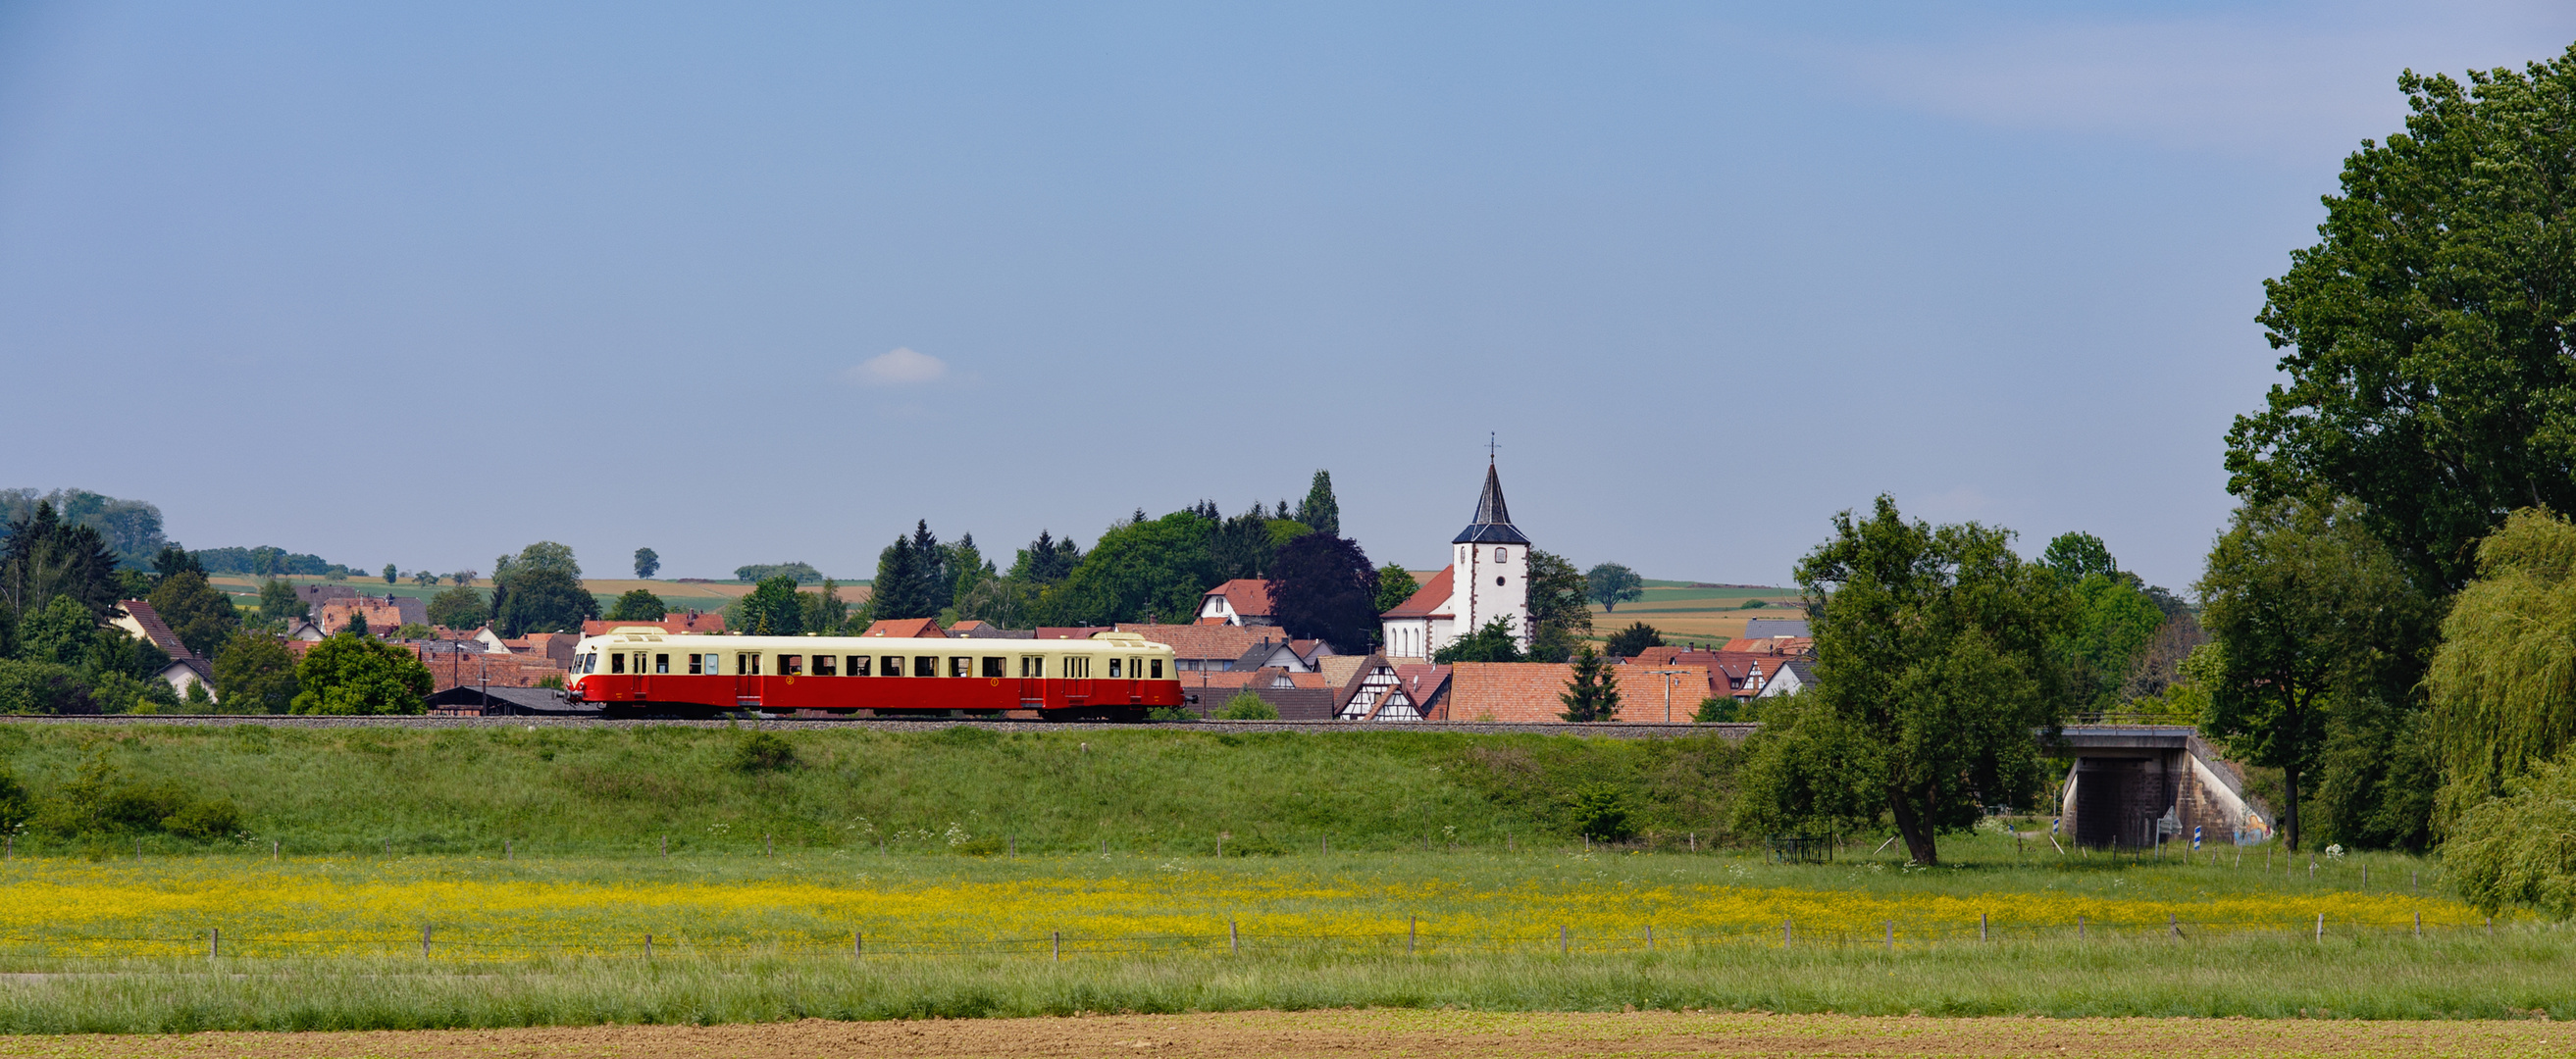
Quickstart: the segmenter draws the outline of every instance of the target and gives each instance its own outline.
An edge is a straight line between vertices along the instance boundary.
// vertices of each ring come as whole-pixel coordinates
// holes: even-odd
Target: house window
[[[654,654],[654,674],[666,674],[670,672],[670,656],[666,654]]]
[[[1508,552],[1506,548],[1499,547],[1495,549],[1494,558],[1498,564],[1508,562]]]
[[[778,672],[783,675],[790,676],[801,675],[804,671],[803,656],[790,654],[779,657]]]
[[[847,656],[846,674],[853,676],[870,676],[870,656]]]
[[[827,655],[815,655],[813,665],[814,675],[820,677],[837,676],[837,660],[835,656]]]
[[[915,656],[912,676],[919,677],[936,677],[938,658],[934,656]]]
[[[1504,586],[1506,583],[1506,579],[1501,576],[1497,576],[1496,583],[1498,587]]]
[[[1004,676],[1005,658],[1001,656],[986,656],[981,658],[981,666],[982,676],[989,678],[999,678]]]

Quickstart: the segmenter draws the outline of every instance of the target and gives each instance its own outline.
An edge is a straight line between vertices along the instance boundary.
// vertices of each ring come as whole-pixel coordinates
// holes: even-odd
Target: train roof
[[[1171,647],[1131,632],[1102,632],[1086,640],[1014,640],[829,636],[751,636],[720,634],[674,634],[654,625],[617,626],[579,641],[585,646],[595,643],[659,643],[697,646],[701,649],[744,649],[787,650],[801,648],[825,652],[880,653],[891,651],[954,653],[1034,653],[1040,650],[1055,652],[1079,649],[1081,653],[1146,652],[1171,652]]]

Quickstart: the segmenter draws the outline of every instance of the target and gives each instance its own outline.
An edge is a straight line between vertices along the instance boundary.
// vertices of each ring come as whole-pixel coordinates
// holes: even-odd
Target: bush
[[[1702,699],[1693,717],[1694,723],[1726,723],[1738,720],[1739,704],[1732,696],[1711,696]]]
[[[4,768],[0,768],[0,833],[12,832],[33,818],[35,810],[33,798],[16,776]]]
[[[737,742],[730,765],[737,772],[754,773],[786,770],[796,765],[796,755],[793,745],[777,734],[763,731],[746,732]]]
[[[226,838],[243,830],[243,818],[240,808],[228,799],[194,800],[159,822],[159,826],[169,833],[183,837],[210,840]]]
[[[1596,840],[1612,842],[1623,841],[1636,835],[1635,824],[1626,793],[1618,787],[1604,783],[1592,783],[1580,788],[1572,798],[1571,815],[1579,834]]]
[[[1280,715],[1274,706],[1249,690],[1238,693],[1227,702],[1220,715],[1226,720],[1277,720]]]
[[[112,830],[153,831],[162,829],[164,821],[175,817],[192,807],[192,800],[186,791],[171,782],[121,786],[104,797],[99,807],[98,819]]]

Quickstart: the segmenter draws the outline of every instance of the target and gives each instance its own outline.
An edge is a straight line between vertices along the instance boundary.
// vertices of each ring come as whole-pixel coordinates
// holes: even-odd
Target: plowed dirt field
[[[1952,1056],[2145,1057],[2453,1056],[2500,1059],[2576,1053],[2576,1029],[2544,1022],[2371,1022],[2331,1020],[2015,1019],[1870,1018],[1826,1015],[1647,1013],[1498,1014],[1383,1010],[852,1023],[819,1021],[715,1026],[607,1026],[485,1030],[291,1034],[218,1032],[181,1036],[0,1037],[0,1056],[111,1058],[152,1056],[236,1059],[579,1057],[594,1059],[1061,1056],[1276,1057],[1395,1055],[1412,1057],[1739,1056]]]

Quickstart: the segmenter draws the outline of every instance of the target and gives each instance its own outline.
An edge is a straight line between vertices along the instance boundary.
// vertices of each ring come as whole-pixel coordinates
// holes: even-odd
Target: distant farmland
[[[673,610],[717,611],[733,600],[750,593],[754,587],[748,583],[588,578],[583,584],[592,594],[611,599],[638,588],[651,591]],[[429,598],[454,585],[445,581],[435,586],[422,586],[407,579],[389,585],[379,577],[351,577],[339,583],[365,594]],[[214,585],[231,595],[238,606],[255,607],[262,578],[237,574],[217,574],[209,579]],[[868,599],[872,590],[863,585],[838,584],[838,597],[854,606]],[[283,579],[296,584],[332,584],[319,576],[291,576]],[[471,585],[488,596],[493,586],[489,578],[479,579]],[[808,592],[821,592],[820,585],[802,586]]]
[[[1741,635],[1749,618],[1803,618],[1794,589],[1762,587],[1694,587],[1688,582],[1648,580],[1642,600],[1619,604],[1615,611],[1605,611],[1596,604],[1592,609],[1596,639],[1641,620],[1658,629],[1668,644],[1718,644]],[[1744,609],[1749,600],[1763,600],[1766,606],[1756,609]]]

